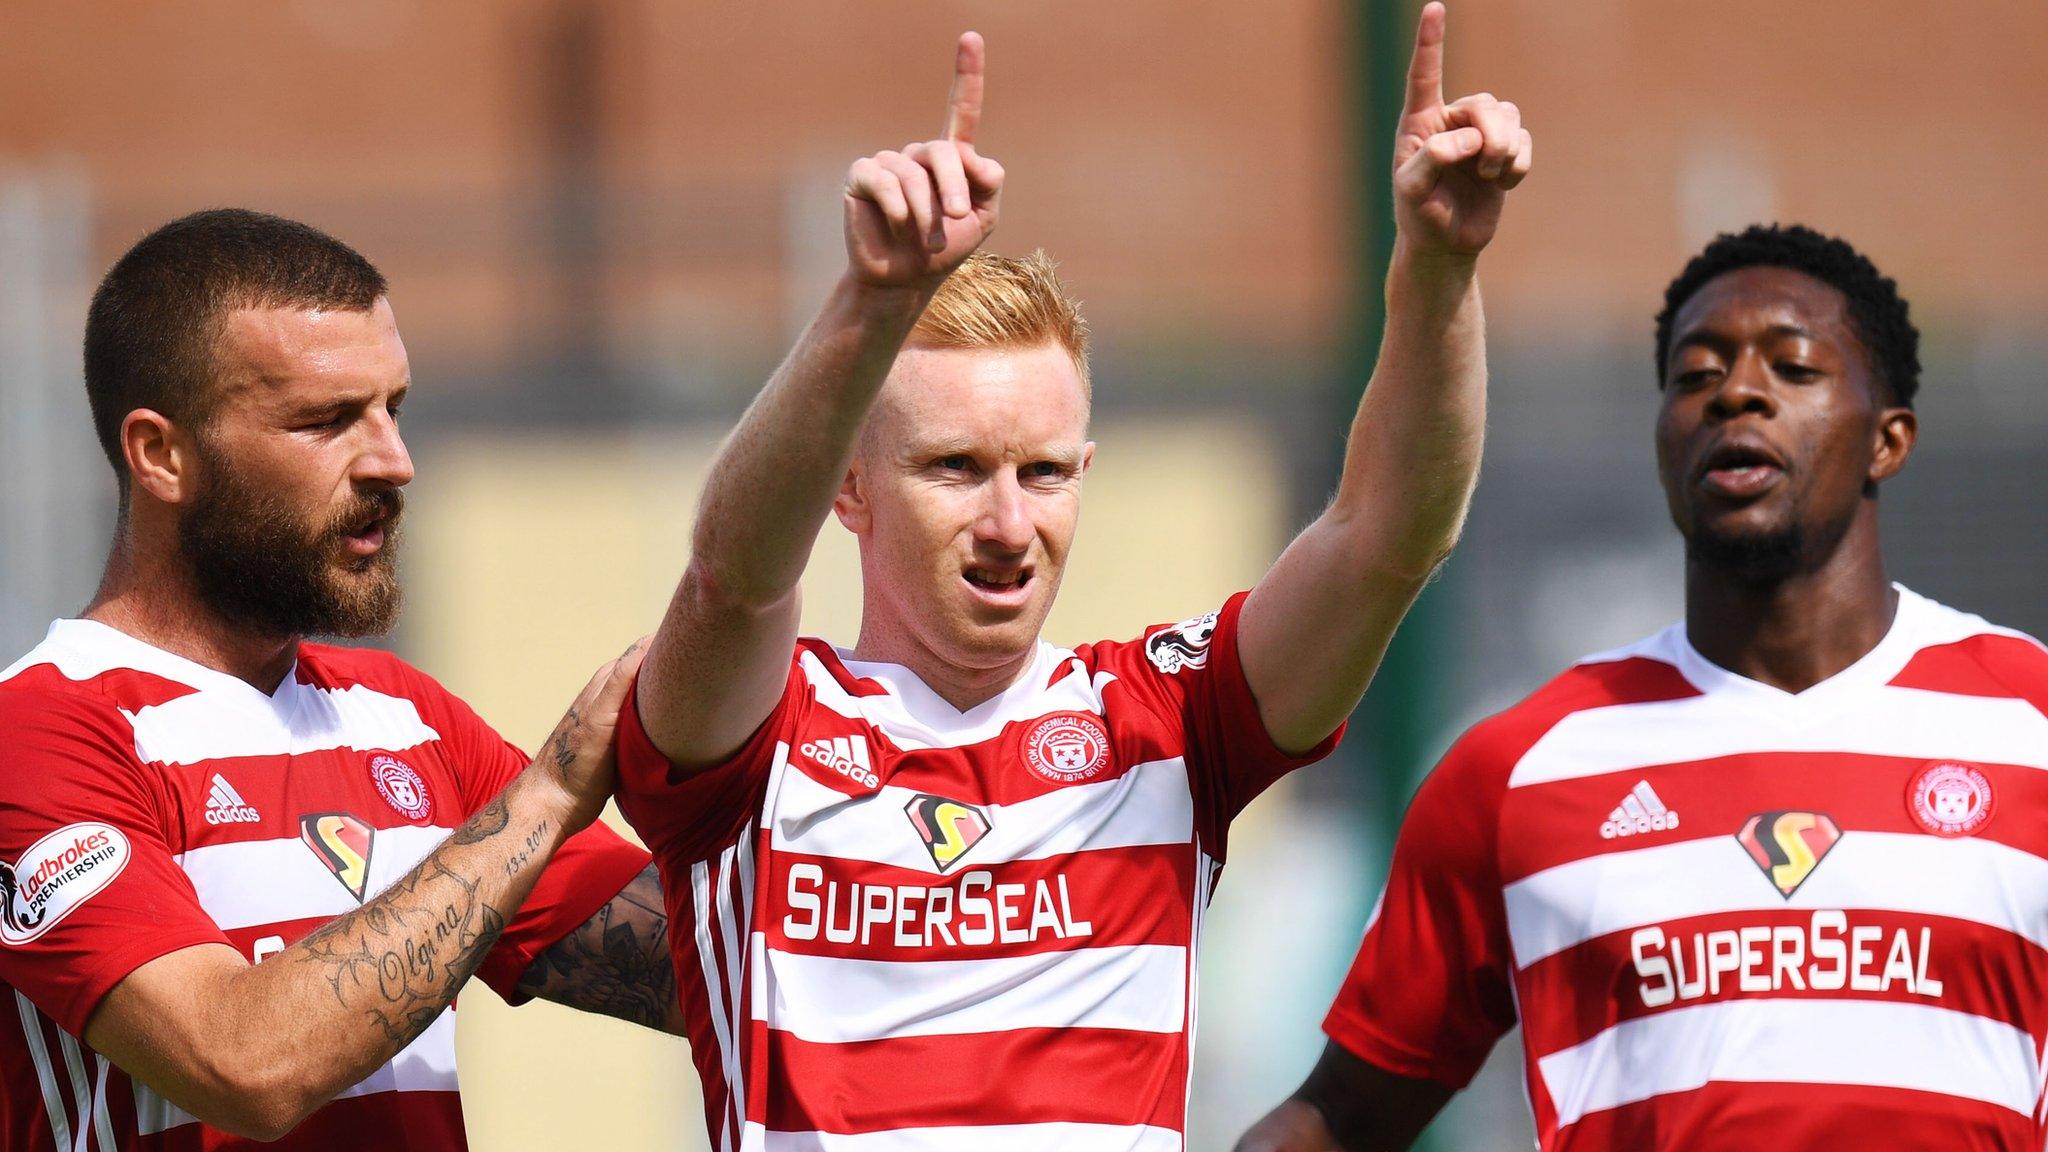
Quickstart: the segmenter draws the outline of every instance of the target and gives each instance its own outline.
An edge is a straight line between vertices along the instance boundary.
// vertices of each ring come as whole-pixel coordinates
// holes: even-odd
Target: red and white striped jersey
[[[2048,653],[2037,642],[1899,589],[1897,618],[1881,643],[1845,671],[1793,695],[1711,665],[1676,626],[1627,649],[1591,657],[1461,739],[1418,793],[1397,841],[1389,883],[1325,1029],[1336,1043],[1389,1072],[1463,1086],[1501,1033],[1520,1021],[1539,1143],[1547,1152],[1860,1148],[2041,1149],[2044,1045],[2048,1031]]]
[[[148,961],[194,944],[225,944],[258,961],[384,890],[501,789],[528,762],[460,701],[423,674],[384,652],[309,644],[273,695],[88,620],[58,621],[41,644],[0,678],[0,1019],[0,1151],[220,1150],[257,1146],[200,1123],[82,1043],[86,1021],[106,991]],[[380,1070],[268,1147],[322,1152],[368,1146],[448,1152],[464,1147],[450,1010]],[[479,972],[487,984],[516,1001],[515,982],[539,953],[593,914],[646,865],[646,855],[607,830],[593,828],[565,845]]]
[[[743,750],[723,766],[684,778],[654,749],[630,707],[621,725],[620,808],[655,852],[671,911],[671,934],[713,1146],[722,1152],[962,1147],[991,1152],[1182,1149],[1194,1021],[1196,948],[1231,817],[1279,776],[1326,753],[1338,736],[1302,758],[1272,747],[1239,664],[1236,633],[1241,594],[1214,615],[1150,630],[1141,641],[1039,649],[1030,670],[1002,694],[966,712],[955,711],[903,666],[858,662],[817,640],[799,644],[781,703]]]

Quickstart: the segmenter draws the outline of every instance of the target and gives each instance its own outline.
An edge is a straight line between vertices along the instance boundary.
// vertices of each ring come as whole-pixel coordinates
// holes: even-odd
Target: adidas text
[[[879,778],[870,765],[866,740],[862,737],[854,736],[806,742],[799,749],[805,756],[867,788],[879,788]]]
[[[217,774],[212,779],[203,817],[209,825],[240,824],[253,824],[262,822],[258,810],[247,804],[223,777]]]
[[[1609,814],[1599,831],[1602,839],[1612,839],[1675,829],[1681,824],[1678,811],[1668,808],[1647,781],[1639,781]]]

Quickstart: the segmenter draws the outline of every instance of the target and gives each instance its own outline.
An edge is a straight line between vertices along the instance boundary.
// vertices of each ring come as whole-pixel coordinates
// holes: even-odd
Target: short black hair
[[[1804,273],[1841,291],[1848,301],[1848,319],[1894,403],[1911,408],[1920,381],[1919,334],[1909,317],[1908,303],[1899,296],[1895,281],[1881,274],[1871,261],[1846,242],[1801,225],[1753,225],[1738,233],[1721,233],[1690,261],[1666,289],[1663,311],[1656,317],[1656,367],[1660,384],[1668,371],[1673,324],[1680,309],[1701,287],[1722,274],[1752,266],[1782,267]]]
[[[238,308],[300,307],[368,311],[387,290],[385,278],[367,259],[346,244],[306,224],[246,209],[213,209],[190,214],[156,229],[129,249],[105,275],[92,298],[85,330],[83,363],[86,388],[96,433],[127,498],[127,475],[119,432],[126,415],[139,408],[151,408],[174,420],[202,426],[210,414],[216,347],[228,313]]]

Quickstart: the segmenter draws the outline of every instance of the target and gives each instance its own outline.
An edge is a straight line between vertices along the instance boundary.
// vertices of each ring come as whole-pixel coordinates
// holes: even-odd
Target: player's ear
[[[1917,436],[1917,416],[1911,408],[1891,407],[1880,410],[1875,433],[1875,449],[1868,479],[1873,484],[1887,480],[1902,470],[1916,442]]]
[[[1089,441],[1084,444],[1080,468],[1084,475],[1091,468],[1097,445],[1094,441]]]
[[[841,488],[834,500],[833,511],[843,526],[856,535],[863,535],[872,523],[871,510],[867,500],[862,472],[862,463],[857,453],[843,480]]]
[[[124,418],[120,430],[120,446],[135,489],[161,503],[175,505],[188,502],[196,492],[197,474],[197,449],[192,437],[169,418],[151,409],[135,409]]]

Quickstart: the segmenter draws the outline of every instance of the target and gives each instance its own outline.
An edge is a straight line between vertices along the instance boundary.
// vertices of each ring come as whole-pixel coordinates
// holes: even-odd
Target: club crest
[[[1927,764],[1910,780],[1906,794],[1907,809],[1921,827],[1934,835],[1951,838],[1975,834],[1989,822],[1994,812],[1994,795],[1989,779],[1977,768],[1957,762],[1940,761]]]
[[[386,754],[378,754],[370,759],[369,768],[373,782],[380,796],[396,811],[408,820],[417,822],[426,820],[432,813],[432,798],[423,779],[414,768],[399,758]]]
[[[1055,783],[1066,784],[1082,782],[1100,775],[1111,761],[1109,736],[1100,719],[1086,712],[1057,712],[1039,719],[1028,731],[1024,739],[1024,755],[1029,766],[1040,776]]]

